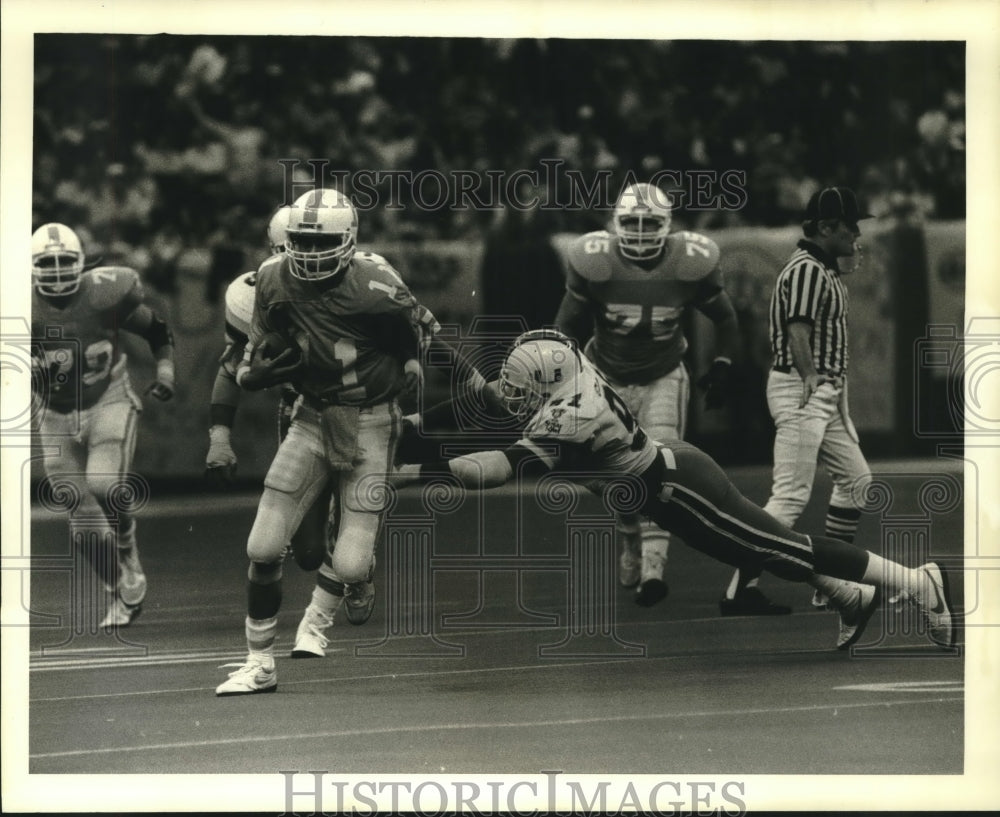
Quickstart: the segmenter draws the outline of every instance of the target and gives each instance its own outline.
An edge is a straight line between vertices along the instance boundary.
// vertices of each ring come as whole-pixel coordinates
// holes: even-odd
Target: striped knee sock
[[[826,514],[825,534],[830,537],[852,543],[861,517],[860,509],[853,507],[843,507],[830,505]]]

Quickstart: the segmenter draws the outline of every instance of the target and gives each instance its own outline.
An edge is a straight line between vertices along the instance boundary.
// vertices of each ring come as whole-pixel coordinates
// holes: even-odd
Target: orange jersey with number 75
[[[594,314],[594,333],[586,349],[587,356],[604,372],[613,372],[616,378],[629,383],[649,382],[670,372],[680,364],[687,347],[681,323],[685,309],[707,301],[724,288],[719,266],[720,252],[715,242],[703,235],[685,230],[668,235],[662,254],[653,261],[645,262],[624,258],[618,248],[618,237],[606,231],[597,231],[578,237],[569,247],[567,288],[570,295],[588,304]]]

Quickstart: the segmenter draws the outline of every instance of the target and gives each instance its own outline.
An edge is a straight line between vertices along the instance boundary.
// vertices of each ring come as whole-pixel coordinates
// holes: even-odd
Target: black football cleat
[[[753,616],[776,615],[789,615],[792,607],[776,604],[769,599],[755,586],[739,588],[734,598],[721,598],[719,604],[721,616]]]
[[[642,581],[636,590],[635,599],[635,603],[640,606],[647,607],[653,606],[667,597],[669,591],[666,583],[660,579],[653,578]]]

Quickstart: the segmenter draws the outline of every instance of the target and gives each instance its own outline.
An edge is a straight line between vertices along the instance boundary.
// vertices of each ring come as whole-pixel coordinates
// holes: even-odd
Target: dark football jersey
[[[92,407],[110,386],[112,371],[121,359],[118,332],[127,318],[143,302],[143,287],[136,271],[125,267],[97,267],[82,274],[79,290],[60,308],[59,302],[42,297],[34,289],[32,297],[32,361],[43,376],[33,378],[33,387],[45,389],[48,407],[61,412]]]
[[[290,259],[283,255],[272,256],[262,264],[258,272],[250,338],[253,345],[267,332],[280,331],[295,341],[303,354],[304,367],[294,377],[295,388],[310,398],[333,404],[363,406],[382,403],[398,394],[404,382],[403,362],[418,355],[418,329],[422,316],[418,303],[396,271],[380,255],[358,252],[341,279],[334,287],[294,277],[289,270]]]
[[[569,249],[567,287],[570,294],[592,307],[595,319],[594,334],[586,349],[587,355],[605,373],[622,383],[645,383],[667,374],[680,364],[688,345],[680,323],[685,309],[712,298],[723,286],[719,268],[719,249],[713,240],[699,234],[685,231],[669,235],[662,255],[652,267],[648,268],[623,257],[619,251],[617,237],[605,231],[587,233],[573,241]]]

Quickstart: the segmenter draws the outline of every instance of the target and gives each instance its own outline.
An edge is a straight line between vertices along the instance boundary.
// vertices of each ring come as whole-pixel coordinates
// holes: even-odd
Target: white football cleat
[[[118,550],[118,558],[119,576],[116,594],[125,600],[127,604],[132,606],[141,605],[146,595],[147,583],[139,558],[137,548],[134,543],[135,524],[131,530],[133,543],[129,548]]]
[[[931,639],[940,646],[948,648],[953,647],[955,642],[955,630],[953,617],[950,608],[950,597],[947,577],[936,562],[929,562],[916,569],[927,577],[932,596],[926,599],[922,593],[913,596],[928,628]]]
[[[227,664],[222,666],[238,666],[235,670],[229,674],[229,679],[217,687],[215,693],[218,697],[275,692],[277,688],[277,678],[273,658],[260,654],[251,653],[244,664],[240,665]]]
[[[863,633],[868,622],[881,601],[881,591],[879,587],[865,584],[857,586],[854,597],[851,601],[844,603],[831,599],[840,615],[839,622],[839,631],[836,646],[837,650],[845,650],[857,642]]]
[[[302,658],[325,657],[325,649],[328,645],[328,640],[324,632],[333,624],[333,617],[327,615],[309,604],[297,629],[295,644],[291,653],[291,658]]]
[[[107,630],[128,627],[140,614],[142,610],[142,604],[127,604],[120,595],[116,595],[112,601],[99,627]]]

